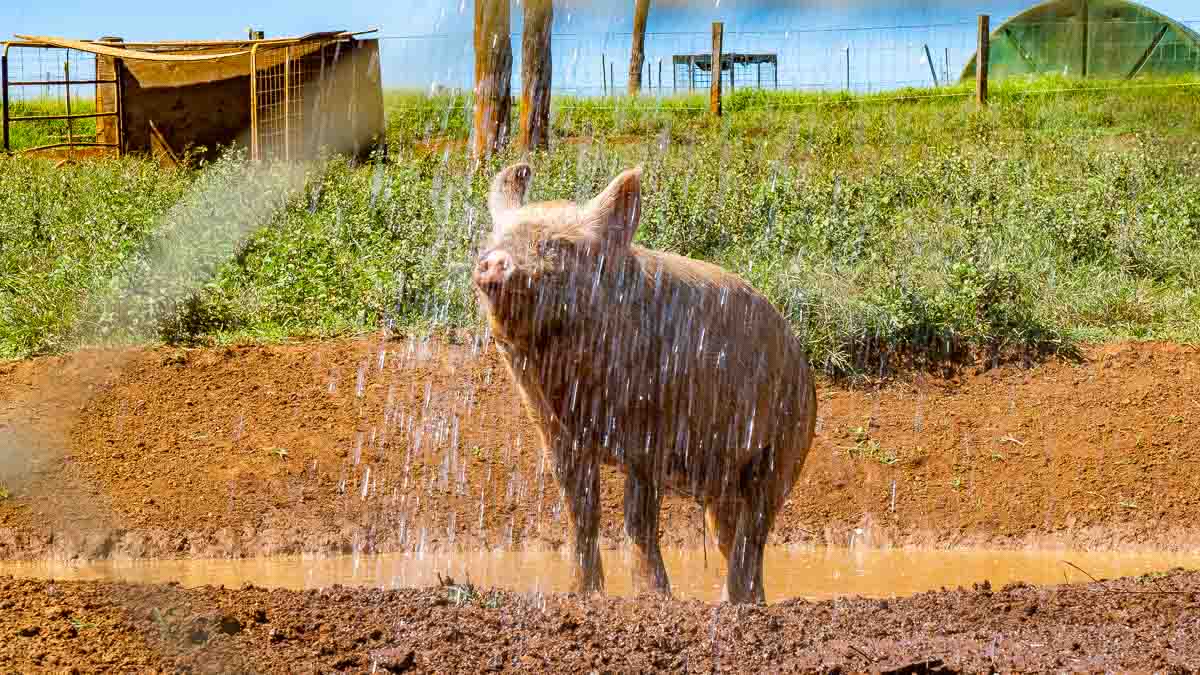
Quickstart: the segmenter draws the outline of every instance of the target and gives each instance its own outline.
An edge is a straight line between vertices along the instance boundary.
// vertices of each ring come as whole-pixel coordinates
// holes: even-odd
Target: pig
[[[533,172],[527,163],[507,167],[494,177],[487,202],[493,225],[471,277],[494,342],[551,463],[567,507],[568,534],[573,537],[573,592],[602,593],[604,580],[599,548],[600,466],[609,464],[624,474],[624,526],[633,549],[635,591],[671,595],[659,543],[659,512],[666,493],[697,500],[728,568],[722,598],[733,603],[764,603],[763,556],[769,533],[802,468],[813,439],[816,415],[815,386],[806,353],[784,317],[744,280],[716,265],[632,244],[641,215],[641,166],[622,172],[600,194],[584,204],[561,201],[526,203]]]

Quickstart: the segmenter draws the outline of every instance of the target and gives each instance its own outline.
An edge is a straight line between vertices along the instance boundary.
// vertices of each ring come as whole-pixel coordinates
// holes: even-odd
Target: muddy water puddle
[[[178,582],[184,586],[220,585],[238,587],[248,582],[257,586],[296,589],[323,588],[334,584],[390,588],[425,587],[437,584],[440,574],[460,582],[468,579],[481,589],[500,588],[523,592],[565,592],[570,586],[570,558],[559,552],[486,551],[455,554],[401,554],[315,558],[260,558],[225,560],[141,560],[82,563],[0,563],[0,574],[64,580],[98,580],[149,583]],[[1016,580],[1037,584],[1088,582],[1083,570],[1099,579],[1166,571],[1175,567],[1200,569],[1200,555],[1051,551],[932,550],[875,550],[776,548],[767,551],[765,568],[768,602],[790,598],[823,599],[842,596],[894,597],[988,581],[996,588]],[[676,598],[719,601],[723,573],[714,551],[691,550],[669,550],[663,553]],[[632,595],[629,554],[610,550],[603,555],[608,594],[627,596]]]

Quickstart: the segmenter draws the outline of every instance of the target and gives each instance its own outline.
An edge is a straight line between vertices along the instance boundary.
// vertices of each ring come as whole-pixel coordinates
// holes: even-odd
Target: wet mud
[[[564,595],[524,595],[455,586],[409,590],[331,588],[305,591],[119,584],[96,582],[47,582],[0,577],[0,662],[15,672],[637,672],[796,672],[827,671],[924,672],[1136,669],[1169,672],[1195,671],[1200,661],[1200,573],[1176,570],[1166,574],[1074,585],[1036,587],[1020,584],[994,588],[988,583],[894,599],[793,600],[767,606],[732,606],[642,598],[582,598]]]
[[[0,364],[0,431],[14,460],[0,464],[0,482],[10,495],[0,501],[0,559],[215,558],[304,553],[328,554],[483,549],[556,550],[565,540],[561,497],[495,352],[464,339],[426,341],[375,337],[273,346],[95,352]],[[918,374],[883,383],[820,383],[817,441],[770,543],[886,548],[895,546],[1200,551],[1200,472],[1200,352],[1195,347],[1142,343],[1086,348],[1083,360],[968,370],[947,378]],[[699,549],[703,531],[699,509],[687,500],[668,499],[664,505],[663,546]],[[609,470],[602,483],[603,545],[621,546],[621,476]]]
[[[467,338],[426,342],[375,337],[271,346],[100,351],[0,364],[0,560],[234,559],[262,555],[510,550],[529,553],[558,551],[565,539],[560,497],[498,359]],[[408,590],[334,586],[304,590],[0,578],[0,664],[15,672],[201,671],[206,672],[720,671],[724,672],[1152,669],[1183,672],[1200,668],[1200,572],[1177,570],[1074,585],[1000,585],[999,576],[982,570],[974,586],[894,598],[786,599],[764,607],[737,607],[687,600],[522,593],[456,583]],[[886,382],[821,382],[817,444],[772,537],[772,545],[841,546],[857,552],[901,547],[1200,552],[1200,473],[1200,352],[1194,347],[1141,343],[1086,348],[1083,360],[971,369],[952,375],[909,374]],[[703,532],[698,508],[682,500],[667,500],[662,528],[664,546],[700,555]],[[620,476],[607,472],[602,485],[604,547],[622,548]],[[610,578],[629,573],[613,564]]]

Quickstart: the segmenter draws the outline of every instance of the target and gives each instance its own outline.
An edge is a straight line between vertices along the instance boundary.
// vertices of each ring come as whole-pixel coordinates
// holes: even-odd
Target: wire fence
[[[8,53],[10,82],[31,82],[36,84],[10,87],[10,102],[20,102],[25,103],[65,101],[68,87],[53,83],[65,81],[65,75],[74,81],[86,82],[98,80],[95,54],[59,48],[22,48],[12,47]],[[87,101],[95,99],[96,84],[72,84],[69,89],[73,101]]]
[[[855,93],[880,93],[910,87],[936,87],[959,83],[973,59],[977,44],[976,21],[960,21],[933,24],[773,31],[726,31],[723,53],[759,57],[721,71],[725,92],[745,87],[791,91],[849,91]],[[1182,31],[1160,20],[1081,22],[1075,21],[1000,22],[992,40],[992,78],[1023,74],[1056,74],[1119,78],[1130,76],[1142,60],[1146,72],[1178,74],[1200,72],[1199,20],[1177,22]],[[587,97],[626,92],[630,81],[631,33],[560,33],[552,37],[552,90],[557,94]],[[385,79],[389,85],[434,92],[449,90],[470,92],[473,75],[472,35],[464,34],[384,36]],[[707,68],[692,65],[710,58],[712,38],[710,32],[652,32],[646,34],[641,82],[642,94],[663,96],[708,89],[711,75]],[[520,89],[521,35],[512,34],[513,88]]]

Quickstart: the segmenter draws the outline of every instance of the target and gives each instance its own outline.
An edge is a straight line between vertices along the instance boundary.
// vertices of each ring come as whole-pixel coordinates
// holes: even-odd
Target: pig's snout
[[[510,254],[502,250],[493,250],[481,256],[474,272],[474,282],[482,288],[497,287],[504,283],[512,273],[514,265]]]

